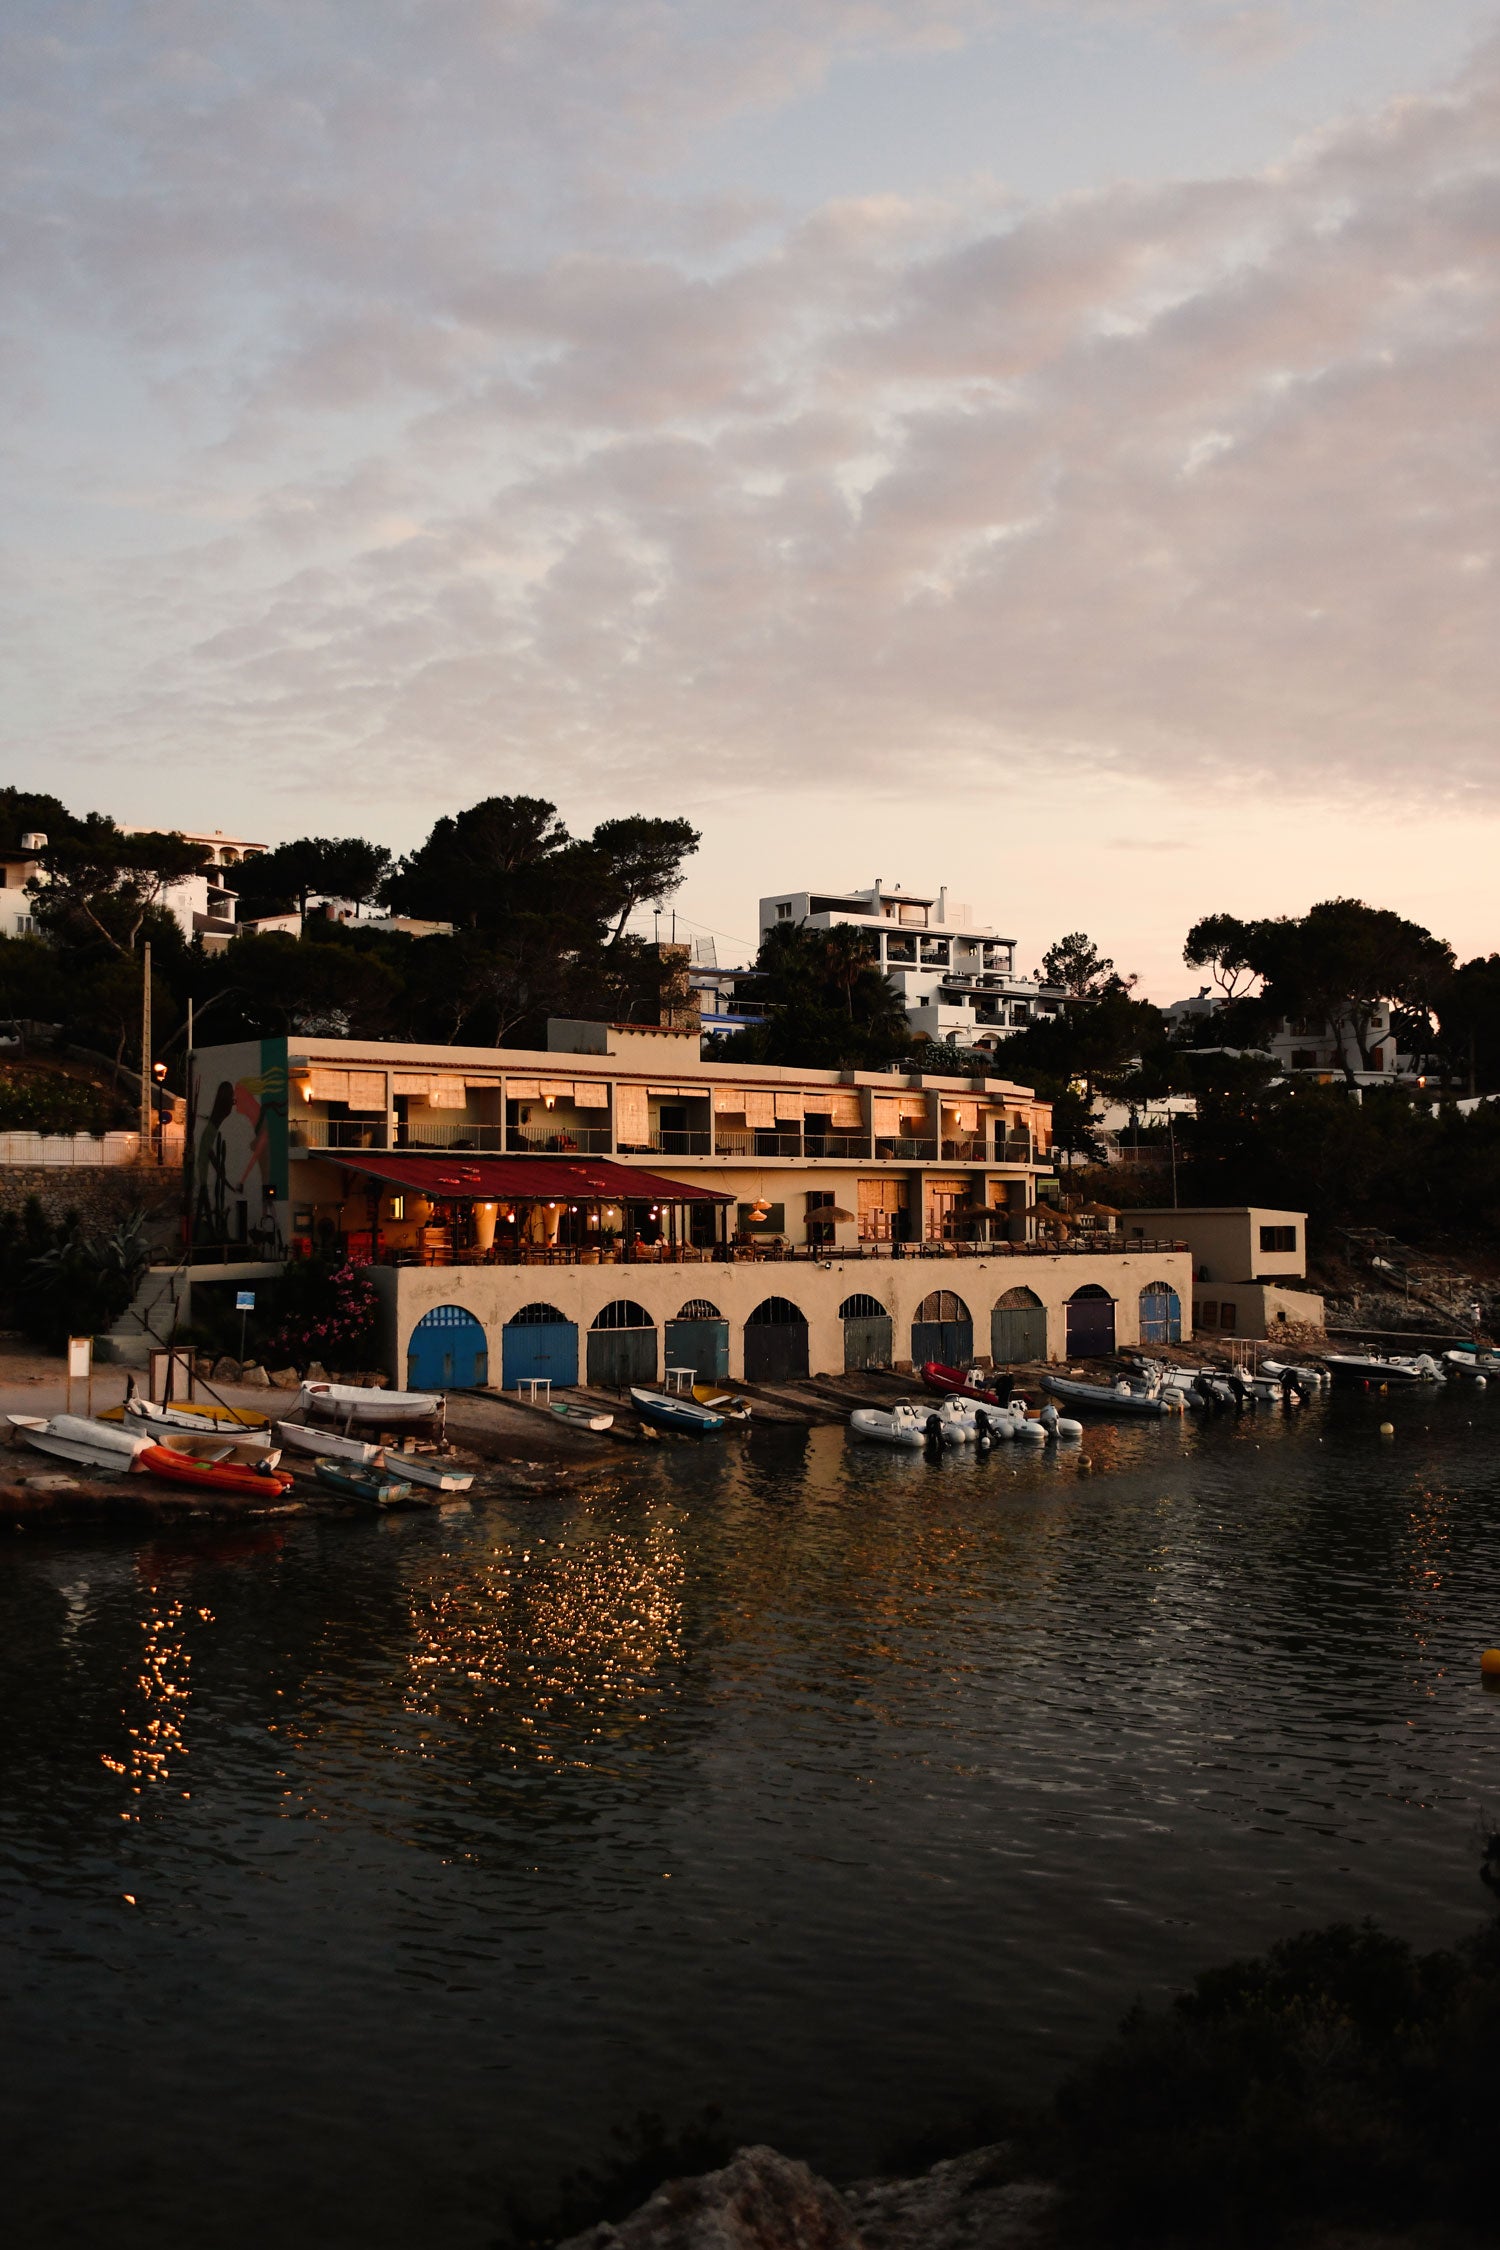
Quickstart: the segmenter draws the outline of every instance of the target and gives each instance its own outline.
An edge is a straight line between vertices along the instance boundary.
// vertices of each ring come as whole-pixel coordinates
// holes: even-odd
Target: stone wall
[[[153,1243],[175,1254],[181,1238],[182,1175],[178,1166],[93,1166],[70,1168],[51,1166],[0,1165],[0,1210],[20,1213],[29,1198],[35,1196],[48,1219],[55,1222],[74,1210],[88,1228],[110,1228],[138,1208],[147,1214]]]

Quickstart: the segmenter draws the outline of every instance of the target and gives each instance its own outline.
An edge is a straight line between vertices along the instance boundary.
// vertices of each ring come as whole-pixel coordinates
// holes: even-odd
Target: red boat
[[[921,1366],[921,1377],[926,1388],[935,1395],[969,1398],[988,1405],[1003,1406],[1010,1402],[1012,1387],[1010,1378],[1003,1378],[992,1388],[983,1387],[973,1372],[946,1366],[935,1362],[926,1362]]]
[[[293,1480],[289,1475],[226,1461],[216,1462],[201,1460],[170,1447],[155,1445],[140,1450],[132,1465],[136,1471],[200,1489],[261,1499],[279,1497],[292,1488]]]

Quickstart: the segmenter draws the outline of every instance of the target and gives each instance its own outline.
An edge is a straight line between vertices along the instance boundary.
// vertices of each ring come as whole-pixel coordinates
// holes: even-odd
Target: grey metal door
[[[665,1364],[691,1367],[700,1383],[719,1383],[727,1381],[729,1358],[729,1323],[723,1319],[687,1321],[670,1321],[665,1324]]]
[[[1112,1353],[1115,1347],[1115,1306],[1108,1294],[1093,1284],[1070,1299],[1067,1308],[1067,1349],[1069,1356],[1100,1356]]]
[[[653,1385],[657,1378],[657,1336],[655,1328],[590,1330],[587,1339],[587,1379],[590,1384],[610,1388],[624,1388],[631,1385]]]
[[[894,1328],[891,1316],[882,1314],[877,1316],[849,1317],[843,1321],[845,1371],[892,1367],[894,1356]]]

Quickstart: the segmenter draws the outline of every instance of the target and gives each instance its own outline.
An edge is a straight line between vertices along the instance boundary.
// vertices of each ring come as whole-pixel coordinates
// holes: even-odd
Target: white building
[[[1371,1087],[1417,1077],[1415,1059],[1400,1052],[1391,1003],[1382,1001],[1373,1005],[1365,1031],[1365,1056],[1361,1055],[1351,1024],[1336,1024],[1319,1017],[1282,1019],[1260,1045],[1242,1052],[1266,1055],[1283,1077],[1309,1077],[1322,1081],[1347,1083],[1351,1075],[1359,1087]],[[1176,1002],[1162,1012],[1174,1035],[1187,1025],[1208,1026],[1221,1005],[1205,986],[1196,996]]]
[[[975,921],[968,906],[950,903],[946,886],[934,896],[905,892],[899,884],[887,887],[878,880],[868,891],[783,893],[760,900],[760,935],[778,926],[803,924],[816,930],[848,925],[866,930],[875,941],[882,970],[900,995],[914,1035],[967,1048],[992,1050],[1014,1030],[1061,1013],[1066,991],[1015,973],[1015,940]]]
[[[189,941],[198,936],[208,952],[222,952],[236,933],[236,897],[222,873],[269,849],[265,844],[226,836],[221,830],[208,833],[181,832],[185,841],[208,848],[208,860],[200,872],[166,886],[160,903],[174,918]],[[0,935],[15,937],[38,935],[28,884],[43,874],[40,856],[49,844],[46,834],[38,831],[22,835],[20,850],[0,855]],[[132,835],[159,832],[136,825],[124,825],[122,833]]]

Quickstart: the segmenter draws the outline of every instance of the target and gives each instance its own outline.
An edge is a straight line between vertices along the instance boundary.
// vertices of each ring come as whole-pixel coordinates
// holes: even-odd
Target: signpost
[[[255,1292],[251,1290],[238,1290],[236,1294],[235,1305],[241,1316],[240,1361],[243,1366],[247,1313],[255,1308]]]
[[[86,1382],[86,1414],[92,1415],[93,1370],[92,1363],[93,1336],[69,1337],[67,1347],[66,1411],[71,1415],[73,1406],[73,1386],[76,1379]]]

